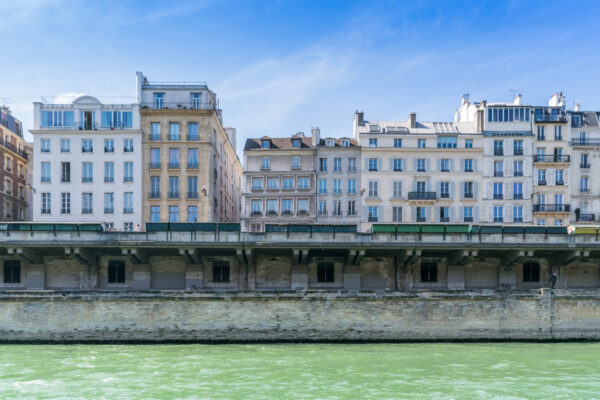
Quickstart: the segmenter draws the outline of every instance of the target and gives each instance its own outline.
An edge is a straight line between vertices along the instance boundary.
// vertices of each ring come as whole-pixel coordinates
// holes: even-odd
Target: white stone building
[[[119,230],[142,225],[142,149],[139,104],[103,104],[93,96],[81,96],[69,103],[43,101],[34,103],[34,129],[30,131],[34,138],[33,209],[33,220],[40,222],[100,222]]]

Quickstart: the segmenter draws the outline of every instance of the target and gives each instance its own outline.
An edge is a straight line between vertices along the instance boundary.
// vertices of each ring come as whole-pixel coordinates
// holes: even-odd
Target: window
[[[62,162],[61,165],[61,182],[64,183],[70,183],[70,162]]]
[[[7,284],[21,283],[21,268],[19,260],[4,260],[4,272],[3,283]]]
[[[344,147],[349,147],[350,145],[350,140],[346,139],[341,139],[340,142],[341,146]]]
[[[523,207],[521,206],[514,206],[513,209],[513,222],[523,222]]]
[[[188,209],[188,222],[190,223],[197,222],[198,214],[198,207],[196,206],[188,206],[187,211]]]
[[[283,189],[293,189],[294,187],[294,178],[290,177],[284,177],[283,180]]]
[[[378,197],[378,182],[376,181],[369,181],[368,184],[368,196],[371,197]]]
[[[41,193],[42,197],[41,212],[43,214],[50,214],[51,212],[51,194],[49,193]]]
[[[494,140],[494,155],[504,155],[503,148],[503,140]]]
[[[417,221],[415,222],[426,222],[427,207],[416,207],[416,217]]]
[[[419,192],[421,193],[426,191],[426,182],[424,181],[417,181],[416,183],[417,187],[416,185],[417,192]]]
[[[538,226],[545,226],[546,224],[546,220],[544,219],[537,219],[536,223],[537,223]]]
[[[151,148],[150,155],[150,168],[160,168],[161,164],[161,155],[160,148]]]
[[[267,180],[267,188],[270,190],[277,190],[279,187],[279,178],[273,177],[268,177]]]
[[[82,142],[82,152],[86,153],[90,153],[93,152],[93,141],[90,139],[83,139]]]
[[[326,194],[327,192],[327,180],[325,179],[320,179],[319,182],[319,194]]]
[[[334,147],[335,143],[334,139],[326,139],[325,141],[326,147]],[[296,142],[298,142],[298,140],[293,141]],[[296,147],[298,146],[293,146]]]
[[[70,193],[66,192],[67,193],[61,193],[61,214],[70,214],[71,207],[70,200]]]
[[[493,198],[496,199],[503,199],[503,184],[500,182],[494,182],[493,185]]]
[[[149,198],[160,198],[160,177],[158,176],[151,176],[150,179],[150,189]]]
[[[113,214],[114,212],[114,193],[110,192],[106,192],[108,193],[104,193],[104,213],[107,214]]]
[[[150,140],[153,141],[157,141],[161,140],[161,127],[160,123],[156,122],[152,122],[154,123],[151,123],[151,129]]]
[[[542,125],[538,125],[537,128],[537,140],[541,141],[545,140],[545,126]]]
[[[425,262],[421,263],[421,282],[425,283],[428,282],[437,282],[437,272],[438,268],[437,263],[433,262]]]
[[[472,222],[474,221],[473,216],[473,207],[471,206],[465,206],[463,209],[464,218],[464,222]]]
[[[464,162],[464,171],[467,172],[473,172],[473,160],[471,159],[465,159]]]
[[[113,284],[121,283],[125,283],[125,261],[108,261],[108,283]]]
[[[348,201],[348,211],[347,215],[350,216],[355,216],[356,214],[356,202],[354,201]]]
[[[448,198],[450,197],[449,188],[449,182],[445,181],[447,182],[440,182],[440,197],[443,198]]]
[[[342,192],[342,180],[340,179],[334,179],[333,182],[333,193],[336,194],[341,194]]]
[[[377,139],[375,138],[370,138],[369,141],[369,147],[372,148],[376,148],[377,146]]]
[[[124,182],[133,182],[133,162],[131,161],[128,161],[124,162],[124,179],[123,177]]]
[[[319,201],[318,206],[318,215],[321,216],[326,216],[327,214],[327,202],[325,201]]]
[[[503,222],[503,206],[494,206],[493,208],[493,212],[494,222]]]
[[[179,206],[169,206],[169,222],[178,222],[179,220]]]
[[[378,208],[375,206],[368,206],[368,222],[378,222]]]
[[[355,172],[356,170],[356,158],[353,157],[348,159],[348,171],[351,172]]]
[[[252,208],[252,214],[261,214],[262,212],[262,201],[260,200],[252,200],[251,206]]]
[[[105,139],[104,142],[104,152],[107,153],[113,153],[114,151],[114,140],[112,139]]]
[[[132,213],[134,212],[133,207],[133,192],[125,192],[124,195],[124,204],[123,213],[127,214]]]
[[[334,166],[333,171],[338,172],[342,171],[342,159],[340,158],[334,158]]]
[[[440,212],[440,222],[450,222],[449,207],[445,206],[443,206],[439,208]]]
[[[298,139],[294,139],[292,142],[293,147],[298,148],[302,147],[301,146],[301,140]],[[331,147],[335,146],[334,145],[334,141],[330,139],[327,139],[326,142],[326,146]]]
[[[539,263],[533,262],[527,262],[523,264],[523,282],[539,282],[540,274],[540,267]]]
[[[348,179],[348,194],[356,194],[356,180],[354,179]]]
[[[124,150],[123,150],[125,153],[134,151],[133,140],[131,139],[124,139]]]
[[[188,140],[191,141],[195,141],[199,140],[198,127],[198,123],[194,122],[188,122]]]
[[[503,167],[503,161],[494,161],[494,176],[496,177],[500,177],[504,176]]]
[[[41,182],[51,182],[51,166],[50,162],[42,162],[41,165]]]
[[[588,192],[590,191],[589,186],[589,178],[587,177],[581,177],[580,182],[580,192]]]
[[[544,169],[538,169],[538,185],[546,185],[546,170]]]
[[[380,126],[378,125],[369,125],[370,132],[379,132],[380,130]]]
[[[368,167],[369,171],[377,171],[378,169],[378,159],[376,158],[369,158],[368,161]]]
[[[513,153],[515,156],[519,155],[523,155],[523,140],[514,140],[513,145]]]
[[[93,212],[93,194],[91,193],[83,193],[82,196],[82,213],[85,214],[92,214]]]
[[[93,163],[91,162],[83,162],[82,165],[82,182],[87,183],[93,182]]]
[[[420,172],[425,172],[426,170],[426,160],[424,159],[417,159],[417,171]]]
[[[582,154],[581,157],[580,168],[590,168],[589,159],[589,155],[587,154]]]
[[[524,107],[494,107],[492,108],[488,108],[488,122],[529,122],[529,109]]]
[[[171,176],[170,178],[169,176],[169,198],[174,199],[180,198],[179,197],[179,177],[175,176]]]
[[[301,160],[300,156],[294,156],[292,157],[292,161],[291,168],[294,169],[300,169],[301,167]]]
[[[309,189],[309,178],[307,177],[299,177],[298,180],[298,189],[302,190],[306,190]]]
[[[168,168],[173,169],[178,169],[180,165],[179,160],[180,160],[179,155],[179,148],[169,148],[169,161]]]
[[[402,159],[396,158],[394,159],[393,160],[393,170],[399,172],[403,171],[402,170]]]
[[[270,158],[267,156],[263,156],[262,159],[261,165],[261,169],[270,169]]]
[[[455,136],[438,136],[437,141],[437,148],[457,148],[457,137]]]
[[[180,139],[180,124],[177,122],[170,122],[169,125],[169,140],[174,141],[179,141]]]
[[[402,222],[402,207],[400,206],[393,206],[392,209],[392,221],[395,222]]]
[[[74,127],[74,111],[42,111],[42,120],[41,127]]]
[[[114,162],[105,162],[104,165],[104,182],[108,183],[113,182],[114,182]]]
[[[523,176],[523,161],[514,161],[513,166],[513,174],[515,177],[519,177]]]
[[[513,185],[513,199],[518,200],[523,199],[523,184],[520,182],[514,182]]]
[[[393,197],[396,198],[401,198],[402,196],[402,182],[400,181],[394,181],[393,184]]]
[[[198,177],[196,176],[188,176],[188,187],[187,198],[190,199],[197,199],[198,197]]]
[[[464,190],[463,192],[464,198],[473,198],[474,196],[473,187],[474,189],[474,183],[469,181],[470,182],[464,182]]]
[[[253,177],[252,180],[252,190],[262,190],[263,188],[263,178],[261,177]]]
[[[282,213],[285,214],[292,214],[293,212],[293,200],[289,199],[283,199],[282,202]]]
[[[394,141],[394,148],[401,148],[402,146],[402,139],[400,138],[395,138]]]
[[[330,283],[334,282],[334,262],[319,262],[317,265],[317,281],[320,283]]]
[[[50,152],[50,139],[41,139],[41,152]]]
[[[6,171],[12,171],[12,158],[7,156],[6,155],[5,162],[5,167]]]
[[[102,111],[101,116],[101,126],[104,128],[128,128],[132,127],[132,111]],[[90,123],[86,121],[86,125],[92,127]],[[90,116],[92,120],[94,116]]]
[[[465,148],[469,149],[473,148],[473,139],[465,139]]]
[[[441,159],[440,168],[441,172],[449,172],[450,170],[450,160],[448,159]]]
[[[418,148],[425,148],[426,146],[426,139],[418,139]]]
[[[319,161],[319,170],[322,172],[326,172],[327,170],[327,158],[320,158]]]
[[[164,100],[164,93],[153,93],[153,99],[154,107],[157,109],[161,109],[163,108]]]
[[[563,171],[562,169],[559,169],[555,170],[555,184],[558,185],[564,185],[563,176]]]
[[[61,139],[60,144],[61,142],[61,152],[65,152],[66,153],[70,152],[70,139]]]
[[[225,261],[213,261],[213,282],[218,283],[226,283],[230,282],[230,266],[229,262]]]

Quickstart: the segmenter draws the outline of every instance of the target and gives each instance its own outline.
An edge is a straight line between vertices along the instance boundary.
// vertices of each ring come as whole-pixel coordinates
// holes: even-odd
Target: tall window
[[[376,148],[377,146],[377,139],[375,138],[370,138],[369,141],[369,147],[372,148]]]
[[[293,212],[293,200],[291,199],[283,199],[282,202],[282,210],[283,214],[292,214]]]
[[[556,185],[562,185],[564,184],[563,177],[563,170],[561,169],[556,169],[555,172],[555,181]]]
[[[83,162],[82,165],[82,182],[87,183],[93,182],[93,163],[91,162]]]
[[[104,142],[104,152],[107,153],[113,153],[114,151],[114,140],[112,139],[105,139]]]
[[[180,124],[177,122],[173,122],[169,123],[169,140],[174,141],[179,141],[180,139]]]
[[[348,159],[348,171],[351,172],[355,172],[356,170],[356,158],[353,157]]]
[[[190,199],[194,199],[198,198],[198,177],[196,176],[188,176],[188,189],[187,198]]]
[[[340,158],[334,158],[334,166],[333,171],[338,172],[342,171],[342,159]]]
[[[272,190],[277,190],[279,187],[279,178],[277,177],[268,177],[267,180],[267,189]]]
[[[514,140],[513,145],[513,154],[516,155],[523,155],[523,140]]]
[[[152,122],[154,123],[151,123],[151,129],[150,140],[153,141],[157,141],[161,140],[161,127],[160,123],[156,122]]]
[[[378,182],[376,181],[369,181],[368,184],[368,196],[371,197],[378,197]]]
[[[169,222],[179,222],[179,206],[169,206]]]
[[[392,209],[392,221],[395,222],[402,222],[402,207],[400,206],[393,206]]]
[[[298,180],[298,189],[302,190],[306,190],[310,188],[309,179],[308,177],[299,177]]]
[[[21,283],[21,268],[19,260],[4,260],[3,267],[3,283],[8,284]]]
[[[71,207],[70,200],[70,193],[66,192],[67,193],[61,193],[61,214],[70,214]]]
[[[162,109],[163,107],[164,93],[153,93],[153,97],[154,107],[157,109]]]
[[[90,153],[93,152],[93,141],[90,139],[83,139],[82,142],[82,152],[86,153]]]
[[[496,177],[500,177],[504,176],[504,172],[503,161],[494,161],[494,176]]]
[[[340,216],[342,215],[341,206],[341,201],[339,200],[334,200],[333,204],[333,208],[332,212],[334,216]]]
[[[188,151],[188,164],[187,168],[190,169],[197,169],[198,167],[198,149],[196,148],[189,148]]]
[[[160,177],[158,176],[151,176],[150,179],[150,190],[149,197],[152,198],[160,198]]]
[[[123,150],[125,153],[134,151],[133,140],[131,139],[124,139],[124,148]]]
[[[441,172],[449,172],[450,170],[450,160],[448,159],[441,159],[440,168]]]
[[[261,169],[270,169],[270,158],[267,156],[263,156],[262,159],[261,165]]]
[[[201,97],[202,93],[190,93],[191,107],[194,109],[199,109],[201,105]]]
[[[587,177],[581,177],[580,182],[580,192],[588,192],[590,191],[589,184],[589,178]]]
[[[333,182],[333,193],[336,194],[341,194],[342,192],[342,183],[341,185],[342,180],[340,179],[334,179]]]
[[[175,176],[171,176],[170,178],[169,176],[169,198],[175,199],[179,198],[179,177]]]
[[[191,141],[196,141],[199,139],[198,130],[198,123],[194,122],[189,122],[188,125],[188,140]]]
[[[420,172],[425,172],[426,170],[426,160],[424,159],[417,159],[417,171]]]
[[[92,214],[93,212],[93,194],[91,193],[83,193],[82,196],[82,213],[85,214]]]
[[[473,198],[474,196],[474,192],[473,190],[474,186],[473,182],[469,181],[468,182],[464,182],[464,198]]]
[[[284,177],[283,180],[283,189],[285,190],[289,190],[294,188],[294,178],[292,177]]]
[[[546,183],[546,170],[544,169],[538,169],[538,185],[545,185]]]
[[[494,140],[494,155],[503,155],[503,140]]]
[[[51,212],[51,194],[49,193],[42,193],[42,198],[41,211],[42,214],[50,214]]]
[[[251,205],[252,210],[252,214],[261,214],[262,212],[262,201],[260,200],[254,199],[256,200],[252,200]]]
[[[513,185],[513,198],[517,200],[523,199],[523,184],[520,182],[514,182]]]
[[[41,182],[51,182],[51,166],[50,162],[42,162],[41,165]]]
[[[418,148],[426,148],[426,139],[418,139]]]
[[[108,193],[104,193],[104,213],[106,214],[110,214],[114,213],[114,193],[110,192],[106,192]]]
[[[320,158],[319,161],[319,171],[323,172],[327,171],[327,158]]]
[[[401,198],[402,196],[402,182],[400,181],[394,181],[393,184],[393,197],[396,198]]]
[[[350,216],[355,216],[356,214],[356,201],[352,200],[353,201],[348,201],[348,210],[347,215]]]
[[[537,128],[537,140],[543,141],[544,139],[545,141],[545,126],[541,125],[538,125]]]
[[[356,194],[356,180],[354,179],[348,179],[348,194]]]
[[[473,172],[473,160],[471,159],[465,159],[464,162],[464,171],[467,172]]]
[[[300,169],[301,167],[301,160],[300,156],[293,156],[292,159],[291,168],[294,169]]]
[[[445,181],[446,182],[440,182],[440,197],[443,198],[448,198],[450,197],[449,188],[449,182]]]
[[[321,216],[326,216],[327,214],[327,202],[325,201],[319,201],[318,204],[318,215]]]
[[[61,139],[61,152],[65,152],[66,153],[70,152],[70,139]]]
[[[473,139],[465,139],[465,148],[469,148],[467,149],[473,148]]]
[[[327,180],[325,179],[320,179],[319,182],[319,193],[322,194],[326,194],[327,192]]]
[[[317,281],[320,283],[330,283],[334,282],[334,263],[330,262],[319,262],[317,265]]]
[[[124,195],[124,206],[123,213],[132,213],[134,212],[133,207],[133,193],[131,192],[125,192]]]
[[[473,214],[473,207],[471,206],[465,206],[463,209],[464,218],[464,222],[472,222],[474,221]]]
[[[70,178],[70,162],[62,162],[61,165],[61,182],[66,183],[70,183],[71,179]]]
[[[133,162],[131,161],[128,161],[124,162],[124,182],[133,182]]]
[[[513,166],[513,173],[515,177],[519,177],[523,176],[523,161],[514,161]]]
[[[427,214],[427,207],[416,207],[416,217],[417,221],[415,222],[426,222],[427,218],[426,216]]]
[[[369,171],[377,171],[378,169],[378,159],[376,158],[369,158],[368,161],[368,167]]]
[[[496,199],[502,199],[503,197],[503,184],[500,182],[494,182],[493,185],[493,198]]]
[[[394,159],[393,160],[393,170],[396,171],[402,171],[402,159],[396,158]]]
[[[368,206],[368,222],[378,222],[378,208],[375,206]]]
[[[188,206],[188,222],[193,223],[193,222],[197,222],[198,216],[198,207],[196,206]]]
[[[160,148],[151,148],[150,153],[150,168],[160,168],[161,163],[161,159]]]
[[[493,212],[494,222],[503,222],[503,206],[494,206],[493,208]]]
[[[40,151],[43,152],[50,152],[51,148],[50,141],[50,139],[41,139],[40,144]]]
[[[442,206],[439,208],[440,212],[440,222],[450,222],[449,207],[445,206]]]
[[[179,148],[170,148],[169,151],[169,168],[174,169],[178,169],[180,165],[179,162]]]

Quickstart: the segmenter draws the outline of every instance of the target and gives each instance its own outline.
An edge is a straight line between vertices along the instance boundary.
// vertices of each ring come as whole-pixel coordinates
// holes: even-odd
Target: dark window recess
[[[421,263],[421,282],[437,282],[437,263],[433,262],[424,262],[426,263]]]
[[[109,261],[108,268],[108,283],[125,283],[125,261]]]
[[[539,263],[533,262],[528,262],[523,264],[523,282],[539,282],[540,272],[540,267]]]
[[[19,260],[4,260],[4,283],[21,283],[21,269]]]
[[[318,282],[322,282],[325,283],[330,282],[334,282],[334,262],[319,262],[317,266],[317,276]]]
[[[225,261],[214,261],[213,264],[213,282],[220,283],[226,283],[230,282],[230,266],[229,262]]]

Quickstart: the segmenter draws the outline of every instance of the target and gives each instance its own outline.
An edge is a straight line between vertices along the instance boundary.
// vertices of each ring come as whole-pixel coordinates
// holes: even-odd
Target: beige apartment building
[[[244,179],[242,199],[242,229],[246,231],[259,232],[265,231],[266,225],[299,224],[311,224],[316,222],[315,198],[316,194],[315,148],[312,137],[307,137],[302,133],[298,133],[288,138],[272,138],[268,136],[247,140],[244,149]]]
[[[143,221],[148,222],[238,222],[239,218],[242,168],[235,151],[235,129],[223,127],[221,114],[215,93],[210,90],[205,83],[168,83],[150,82],[138,71],[137,76],[144,150],[143,154],[144,160]]]

